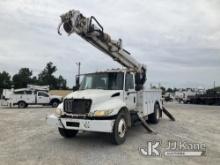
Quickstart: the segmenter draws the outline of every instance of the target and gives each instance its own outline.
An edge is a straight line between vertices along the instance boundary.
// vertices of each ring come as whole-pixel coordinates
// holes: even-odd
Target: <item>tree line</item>
[[[9,89],[12,87],[16,89],[19,88],[24,88],[28,85],[26,84],[41,85],[49,85],[50,87],[50,89],[67,89],[67,81],[60,75],[57,77],[54,76],[54,74],[57,70],[57,68],[52,62],[48,62],[43,70],[37,75],[39,76],[33,76],[33,71],[28,68],[23,68],[19,69],[18,73],[17,73],[12,76],[7,72],[5,71],[0,72],[0,93],[1,93],[3,89]]]
[[[162,92],[162,96],[163,95],[168,92],[169,93],[174,93],[179,90],[176,88],[166,88],[163,86],[160,87],[160,88]],[[151,86],[152,89],[159,89],[155,86]]]

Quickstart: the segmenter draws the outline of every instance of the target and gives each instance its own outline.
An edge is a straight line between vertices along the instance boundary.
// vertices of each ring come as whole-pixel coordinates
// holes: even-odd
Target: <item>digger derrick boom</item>
[[[129,52],[122,47],[122,40],[120,39],[116,40],[112,40],[109,34],[105,33],[104,29],[94,16],[88,17],[88,18],[84,16],[77,10],[72,10],[60,16],[61,18],[61,22],[58,27],[58,32],[61,36],[60,30],[60,26],[61,28],[62,24],[65,31],[69,36],[73,33],[77,34],[82,38],[106,54],[126,68],[130,71],[132,71],[136,73],[135,77],[137,90],[139,90],[143,88],[143,84],[145,83],[146,79],[146,66],[138,62],[131,56]]]

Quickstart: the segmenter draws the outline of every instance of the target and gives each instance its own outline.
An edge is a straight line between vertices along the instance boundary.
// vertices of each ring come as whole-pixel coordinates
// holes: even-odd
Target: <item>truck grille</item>
[[[87,99],[65,99],[64,102],[64,112],[68,113],[79,114],[84,114],[89,113],[92,101]]]

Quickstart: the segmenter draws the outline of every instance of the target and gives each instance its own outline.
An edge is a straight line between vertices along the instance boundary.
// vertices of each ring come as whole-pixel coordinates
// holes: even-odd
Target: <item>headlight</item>
[[[113,109],[108,109],[110,110],[98,110],[94,112],[94,115],[95,117],[108,116],[113,112]]]
[[[58,108],[55,109],[55,113],[58,117],[59,116],[63,115],[63,113],[62,109],[58,107]]]

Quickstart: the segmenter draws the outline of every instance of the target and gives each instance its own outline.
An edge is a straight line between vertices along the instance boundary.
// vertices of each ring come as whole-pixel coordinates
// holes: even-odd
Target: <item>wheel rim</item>
[[[24,108],[25,104],[24,106],[24,103],[20,103],[20,107],[23,108]]]
[[[58,105],[55,101],[53,104],[53,107],[56,107]]]
[[[118,133],[119,137],[123,138],[126,132],[126,123],[124,119],[122,119],[124,118],[120,119],[118,126]]]

